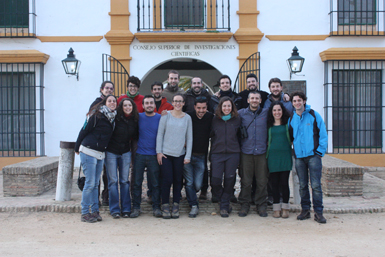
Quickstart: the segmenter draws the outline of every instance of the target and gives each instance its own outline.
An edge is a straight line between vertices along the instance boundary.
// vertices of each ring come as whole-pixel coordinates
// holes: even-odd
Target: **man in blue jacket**
[[[321,183],[322,167],[322,159],[327,149],[327,134],[324,122],[319,113],[314,111],[306,103],[307,98],[303,92],[298,91],[291,94],[291,100],[295,111],[292,117],[289,121],[289,131],[293,142],[295,158],[295,165],[299,179],[300,185],[301,206],[302,210],[300,214],[297,217],[298,220],[310,219],[310,210],[311,204],[308,184],[310,175],[314,213],[314,220],[320,223],[326,223],[326,220],[323,215],[323,204]]]

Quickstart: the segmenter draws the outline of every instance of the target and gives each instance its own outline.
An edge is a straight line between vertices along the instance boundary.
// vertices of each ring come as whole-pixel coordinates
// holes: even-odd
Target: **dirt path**
[[[240,218],[233,213],[228,219],[203,214],[194,219],[187,218],[186,214],[177,220],[169,220],[157,219],[149,215],[143,215],[136,219],[126,219],[114,220],[105,213],[103,222],[95,224],[81,223],[79,214],[55,213],[40,212],[36,213],[0,213],[0,256],[155,256],[278,256],[383,256],[385,248],[385,213],[375,214],[344,214],[340,215],[326,214],[328,221],[327,225],[321,225],[311,220],[297,221],[293,212],[288,220],[269,218],[261,218],[254,214],[244,218]]]

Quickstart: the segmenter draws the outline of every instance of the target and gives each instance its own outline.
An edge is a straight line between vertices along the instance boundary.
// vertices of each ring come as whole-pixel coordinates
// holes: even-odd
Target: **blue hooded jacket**
[[[310,105],[306,104],[305,109],[300,117],[295,111],[292,117],[289,121],[289,131],[290,135],[293,140],[293,143],[295,155],[296,158],[303,158],[315,155],[323,156],[326,152],[328,139],[325,125],[323,120],[319,113],[311,109]]]

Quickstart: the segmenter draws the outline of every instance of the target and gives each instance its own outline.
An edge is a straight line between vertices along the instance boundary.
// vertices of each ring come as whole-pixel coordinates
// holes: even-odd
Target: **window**
[[[171,0],[164,0],[165,22],[165,26],[168,28],[184,28],[182,27],[191,28],[202,28],[204,25],[204,0],[177,0],[179,1]]]
[[[35,0],[0,0],[0,37],[35,37]]]
[[[42,64],[0,64],[0,156],[31,156],[44,155],[43,122],[43,111],[39,103],[43,99],[42,94],[42,87],[37,85],[38,78],[42,76]]]
[[[330,36],[385,36],[385,15],[384,8],[385,2],[377,0],[331,0],[330,22]]]
[[[381,153],[384,145],[383,129],[384,111],[383,101],[384,74],[385,62],[381,61],[328,61],[325,64],[327,74],[325,74],[328,81],[325,85],[326,108],[325,121],[329,136],[331,136],[333,153]]]
[[[358,25],[367,24],[369,25],[376,24],[376,0],[338,0],[338,25]]]

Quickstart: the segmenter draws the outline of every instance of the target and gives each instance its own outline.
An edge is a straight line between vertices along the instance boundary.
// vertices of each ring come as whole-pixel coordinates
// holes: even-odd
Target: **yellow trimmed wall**
[[[374,167],[385,167],[385,154],[327,154],[330,156],[343,160],[356,164],[356,165]]]
[[[4,157],[0,158],[0,168],[2,171],[2,168],[9,165],[26,161],[38,158],[40,157],[5,157],[3,158]]]

